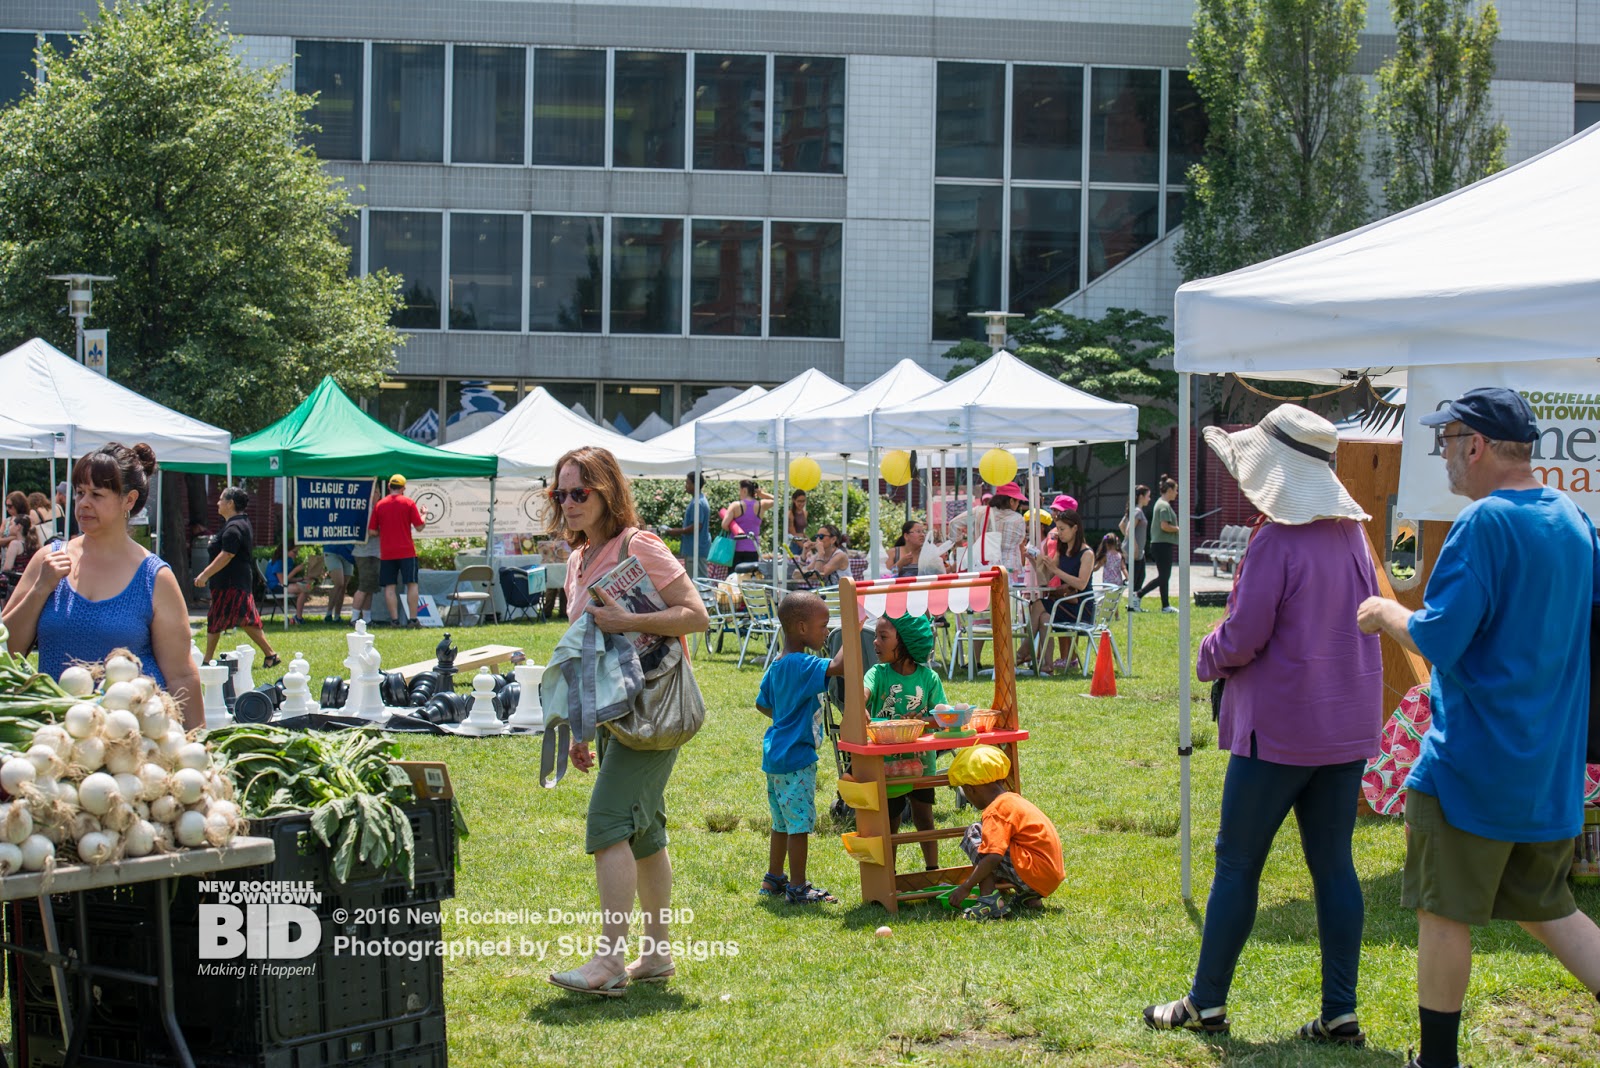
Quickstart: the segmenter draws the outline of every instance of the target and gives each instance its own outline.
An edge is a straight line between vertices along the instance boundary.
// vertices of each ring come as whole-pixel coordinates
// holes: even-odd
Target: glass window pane
[[[525,392],[530,392],[537,387],[541,387],[555,399],[572,410],[587,419],[594,420],[595,398],[595,384],[591,382],[540,381],[523,383]]]
[[[1169,72],[1169,105],[1167,139],[1168,165],[1167,181],[1172,184],[1185,184],[1188,168],[1201,160],[1204,154],[1208,123],[1203,104],[1186,71],[1174,70]]]
[[[369,270],[373,273],[386,269],[403,278],[401,293],[404,304],[390,319],[394,326],[414,329],[437,329],[441,327],[439,298],[442,268],[442,214],[438,212],[403,212],[371,210],[369,214]]]
[[[672,422],[673,388],[670,384],[611,384],[602,387],[603,419],[605,424],[622,434],[632,436],[635,432],[645,428],[639,439],[644,440],[670,427]],[[651,420],[650,415],[655,415],[660,421]]]
[[[1042,308],[1054,306],[1079,289],[1079,239],[1081,192],[1075,189],[1014,188],[1012,192],[1010,302],[1010,311],[1032,315]]]
[[[1001,233],[1002,189],[993,187],[941,186],[935,188],[932,338],[951,341],[966,337],[983,338],[984,322],[968,318],[968,313],[995,310],[1001,299]]]
[[[1092,281],[1155,240],[1158,235],[1158,192],[1152,191],[1092,190],[1089,198],[1088,265],[1088,281]]]
[[[320,127],[320,132],[307,133],[308,142],[319,157],[326,159],[360,160],[362,148],[362,96],[363,46],[360,42],[296,41],[295,91],[304,94],[318,93],[316,101],[306,113],[306,122]]]
[[[998,64],[940,62],[938,67],[935,175],[941,177],[1001,178],[1003,174],[1003,157],[1005,68]]]
[[[534,165],[599,167],[604,165],[606,80],[606,53],[599,50],[537,49],[534,58],[533,115],[533,139],[531,161]]]
[[[615,97],[613,119],[614,167],[680,169],[684,168],[685,89],[686,57],[680,53],[618,51],[615,56]]]
[[[838,338],[842,336],[840,314],[842,279],[842,223],[774,222],[771,226],[772,255],[769,335],[776,337]]]
[[[415,44],[373,44],[372,126],[369,158],[374,161],[405,161],[442,162],[443,156],[444,46]]]
[[[460,330],[521,331],[522,258],[522,216],[510,214],[475,214],[452,212],[451,217],[450,328]]]
[[[763,167],[766,83],[766,60],[765,56],[698,54],[696,58],[694,163],[695,169],[761,171]]]
[[[682,258],[683,224],[680,219],[616,218],[612,222],[610,330],[615,333],[681,334]]]
[[[359,212],[349,215],[336,217],[332,223],[336,239],[349,250],[350,258],[347,274],[352,278],[360,274],[360,256],[361,222]]]
[[[537,332],[569,332],[600,333],[601,327],[603,220],[599,217],[534,215],[531,220],[530,312],[529,330]]]
[[[1580,132],[1600,121],[1600,100],[1575,100],[1574,107],[1574,132]]]
[[[1017,66],[1013,70],[1013,119],[1012,178],[1029,180],[1081,181],[1081,164],[1083,111],[1082,67]]]
[[[1156,183],[1159,175],[1160,97],[1160,72],[1153,70],[1130,70],[1097,67],[1092,74],[1090,149],[1090,177],[1098,181]]]
[[[462,380],[446,380],[444,424],[439,443],[459,440],[491,424],[516,405],[520,395],[515,381]]]
[[[679,384],[680,406],[677,425],[702,417],[732,400],[746,390],[747,385],[711,384],[684,384]]]
[[[1183,222],[1183,211],[1187,194],[1183,192],[1168,192],[1166,199],[1166,228],[1169,233]]]
[[[691,334],[759,336],[761,308],[761,269],[762,226],[761,222],[698,220],[693,223],[693,249],[691,257]]]
[[[457,45],[454,50],[452,102],[452,161],[464,163],[519,164],[523,162],[526,51],[522,48]]]
[[[75,48],[77,40],[81,35],[76,33],[69,34],[63,33],[47,33],[44,40],[58,53],[63,56],[71,55]]]
[[[0,107],[8,106],[26,93],[30,87],[35,71],[34,53],[37,41],[34,33],[0,33]]]
[[[382,426],[425,444],[434,444],[439,440],[439,379],[400,379],[383,382],[368,405],[368,411]]]
[[[776,56],[774,62],[774,124],[772,169],[779,172],[823,173],[837,174],[843,172],[845,109],[845,59],[835,57]]]

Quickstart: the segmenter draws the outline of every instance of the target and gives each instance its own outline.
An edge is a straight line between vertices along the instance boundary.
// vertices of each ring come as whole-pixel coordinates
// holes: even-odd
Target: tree
[[[1205,157],[1188,172],[1189,198],[1184,214],[1184,233],[1174,254],[1187,279],[1218,274],[1280,255],[1362,224],[1368,215],[1368,198],[1362,176],[1363,89],[1353,69],[1365,16],[1365,0],[1197,0],[1190,75],[1206,107],[1209,121]]]
[[[111,328],[111,376],[170,407],[240,433],[260,428],[291,408],[327,373],[356,392],[377,386],[403,338],[388,324],[397,303],[398,279],[386,274],[351,279],[348,251],[335,232],[353,212],[342,185],[324,172],[303,140],[309,99],[281,88],[282,70],[249,70],[231,52],[231,39],[210,17],[205,0],[126,0],[109,9],[103,5],[69,57],[44,49],[47,76],[0,117],[0,338],[13,343],[38,335],[71,352],[73,326],[62,313],[62,284],[45,276],[82,270],[117,278],[96,288],[93,323]]]
[[[1474,18],[1474,0],[1392,0],[1391,11],[1396,30],[1396,54],[1377,71],[1378,93],[1373,112],[1380,136],[1374,174],[1383,182],[1385,208],[1394,213],[1436,197],[1503,169],[1507,127],[1491,118],[1489,93],[1494,71],[1493,48],[1499,33],[1497,12],[1492,2],[1485,0]]]
[[[1178,376],[1171,368],[1151,366],[1173,355],[1174,339],[1163,318],[1135,310],[1112,308],[1100,319],[1093,320],[1046,308],[1028,320],[1016,320],[1010,331],[1017,357],[1044,374],[1103,399],[1138,404],[1140,440],[1154,439],[1159,430],[1177,421],[1172,408],[1178,400]],[[958,362],[949,375],[955,377],[991,356],[988,345],[967,338],[943,354]],[[1087,486],[1090,450],[1073,450],[1060,476],[1065,487],[1076,490]],[[1108,466],[1120,465],[1124,459],[1121,443],[1094,447],[1092,454]]]

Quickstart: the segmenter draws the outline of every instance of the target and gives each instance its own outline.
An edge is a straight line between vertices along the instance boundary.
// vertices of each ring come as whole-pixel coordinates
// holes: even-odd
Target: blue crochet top
[[[112,649],[126,647],[142,662],[144,672],[163,688],[167,685],[156,661],[151,638],[154,586],[158,572],[170,566],[153,553],[146,557],[126,587],[113,597],[96,601],[78,595],[67,579],[59,581],[41,612],[36,631],[39,651],[39,669],[56,678],[75,661],[92,662],[103,660]],[[52,550],[62,547],[57,540],[48,547]]]

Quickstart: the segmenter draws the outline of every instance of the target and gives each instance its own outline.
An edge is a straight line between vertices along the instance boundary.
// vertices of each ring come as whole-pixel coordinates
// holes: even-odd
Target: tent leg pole
[[[1192,614],[1190,560],[1191,545],[1190,516],[1192,511],[1190,497],[1193,486],[1192,469],[1193,375],[1186,372],[1180,376],[1178,429],[1179,435],[1179,478],[1183,480],[1177,504],[1178,536],[1179,617],[1178,652],[1180,788],[1180,864],[1181,895],[1184,901],[1192,901],[1191,753],[1191,674],[1190,626]]]
[[[972,518],[978,505],[978,495],[974,492],[973,467],[973,451],[970,426],[970,408],[966,410],[967,430],[967,443],[966,447],[968,500],[968,518],[966,526],[966,535],[968,544],[967,559],[970,568],[974,545],[972,527]],[[973,682],[976,676],[975,661],[976,640],[969,619],[967,669],[968,681]],[[977,543],[981,545],[981,532]]]
[[[701,577],[700,513],[698,507],[699,499],[703,492],[701,463],[697,456],[694,474],[694,481],[688,513],[692,518],[691,544],[693,551],[691,565],[691,573],[693,581],[698,582]],[[707,521],[709,524],[709,504],[707,510]]]
[[[163,505],[164,473],[158,469],[156,473],[153,488],[153,493],[155,500],[154,518],[155,522],[152,543],[157,557],[161,555],[161,541]],[[66,527],[66,520],[63,516],[62,527]]]
[[[288,544],[290,536],[288,498],[291,491],[291,480],[287,476],[283,478],[284,496],[281,502],[282,513],[281,542],[282,569],[280,579],[283,614],[283,628],[286,633],[289,629],[289,598],[288,587],[289,561]]]
[[[774,487],[776,491],[772,514],[774,518],[772,529],[774,549],[771,581],[777,597],[781,599],[786,577],[785,540],[787,525],[787,499],[786,474],[781,467],[787,456],[785,451],[782,456],[774,451]],[[756,506],[759,514],[759,498]]]
[[[869,484],[868,501],[869,543],[869,577],[881,574],[882,549],[879,519],[880,505],[879,501],[878,450],[875,445],[868,450],[868,480]]]
[[[849,454],[840,454],[842,470],[841,485],[841,530],[845,537],[848,538],[849,522],[849,500],[850,478],[848,471]]]
[[[488,514],[488,525],[486,539],[486,560],[491,572],[489,608],[493,608],[494,599],[499,593],[498,571],[494,559],[496,478],[492,476],[489,480],[490,496]],[[496,623],[500,622],[499,612],[495,613]]]
[[[1124,654],[1125,670],[1132,672],[1133,629],[1132,608],[1136,591],[1134,583],[1129,541],[1133,543],[1132,547],[1137,549],[1137,534],[1132,517],[1135,506],[1136,488],[1137,483],[1135,467],[1137,454],[1137,440],[1128,443],[1126,450],[1129,471],[1127,512],[1127,530],[1124,536],[1123,554],[1127,592],[1126,597],[1127,635]]]

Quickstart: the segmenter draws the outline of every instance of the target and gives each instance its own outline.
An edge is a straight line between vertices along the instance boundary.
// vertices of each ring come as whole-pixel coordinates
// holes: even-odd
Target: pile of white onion
[[[0,804],[0,875],[51,868],[56,857],[96,865],[189,847],[224,846],[233,838],[242,823],[230,780],[213,763],[209,748],[184,733],[176,702],[149,678],[140,676],[135,661],[115,654],[104,664],[104,689],[96,694],[94,676],[84,667],[69,667],[59,679],[63,688],[80,699],[58,723],[39,728],[25,754],[0,762],[0,786],[9,800]]]

